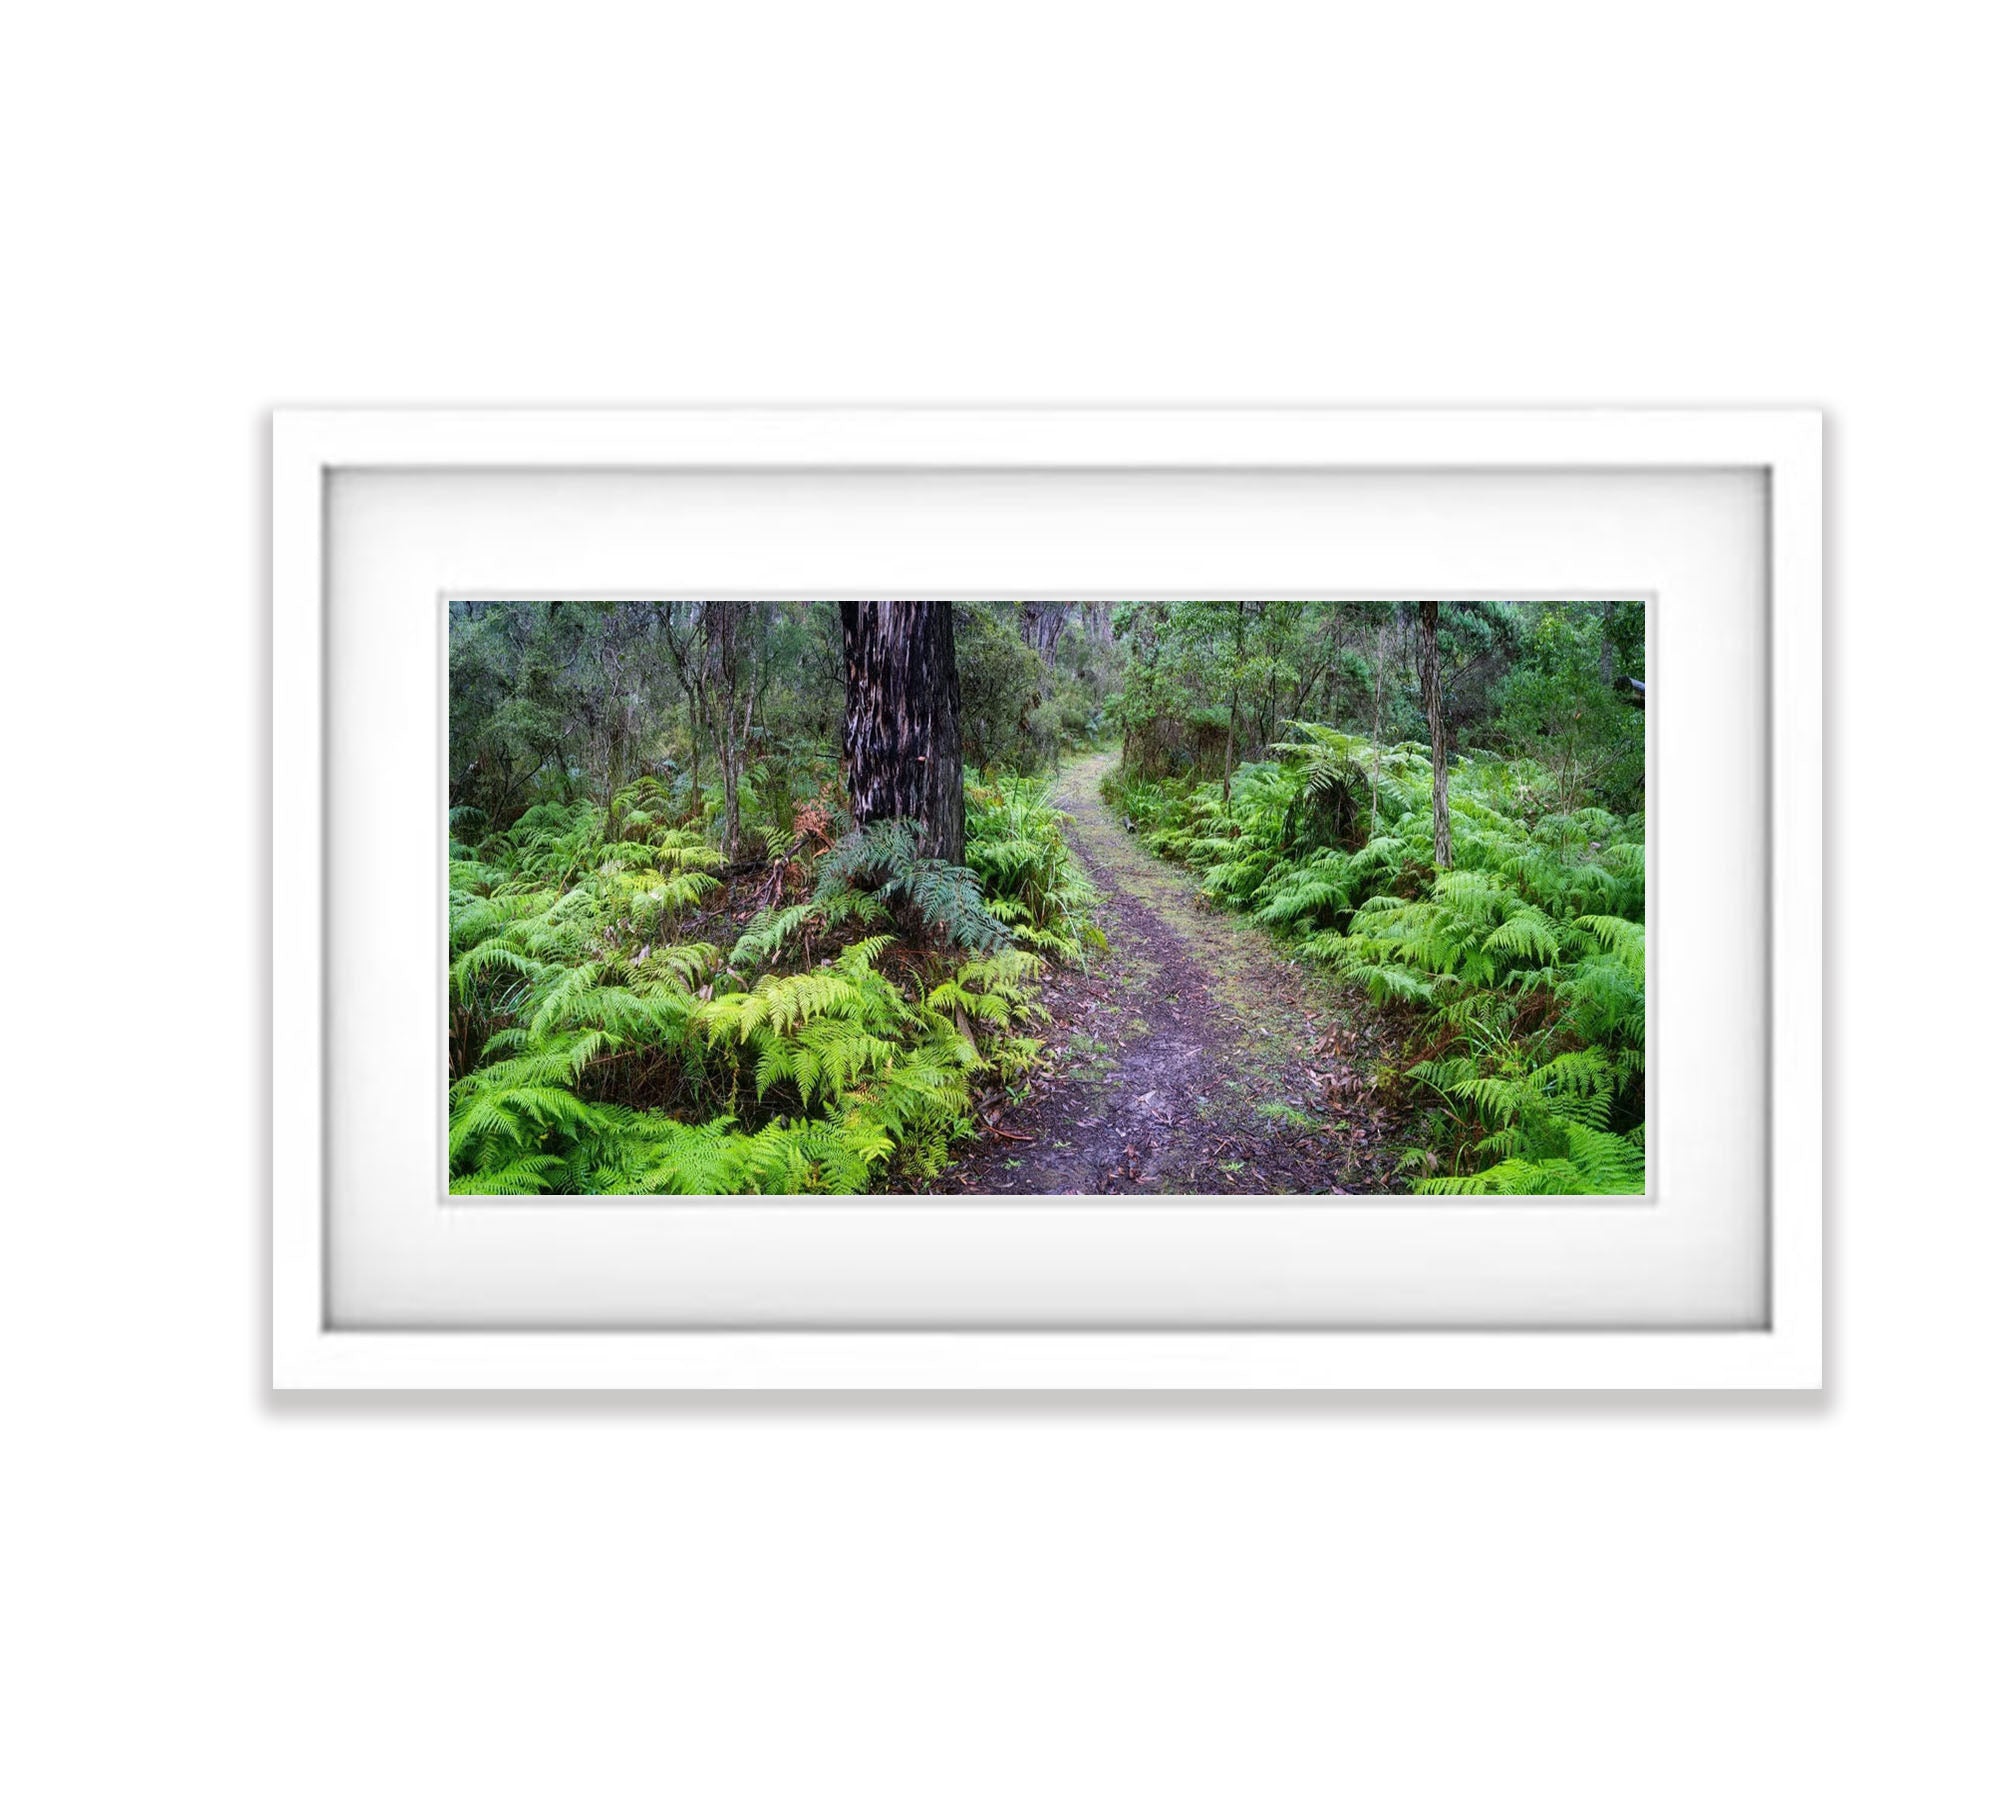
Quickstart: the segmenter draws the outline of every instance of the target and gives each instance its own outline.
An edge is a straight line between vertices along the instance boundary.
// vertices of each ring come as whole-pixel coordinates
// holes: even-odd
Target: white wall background
[[[0,1787],[17,1794],[997,1795],[1993,1792],[1993,1692],[1995,1264],[1987,887],[1968,876],[1968,841],[1990,843],[1995,357],[1992,64],[1964,7],[1372,8],[839,7],[449,7],[35,7],[10,21],[0,125],[0,594],[5,596],[5,1080]],[[1831,1393],[1823,1403],[1474,1401],[1167,1404],[272,1403],[263,1392],[263,409],[278,402],[627,402],[744,399],[1821,403],[1830,410]]]

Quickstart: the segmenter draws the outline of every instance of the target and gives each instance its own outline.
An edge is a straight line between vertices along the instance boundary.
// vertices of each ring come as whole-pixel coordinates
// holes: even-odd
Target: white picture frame
[[[1820,761],[1820,416],[1809,411],[1394,413],[1302,409],[1249,411],[287,412],[273,418],[274,946],[273,1382],[280,1388],[1071,1390],[1334,1389],[1799,1389],[1821,1382]],[[756,1312],[648,1329],[558,1311],[496,1328],[470,1314],[337,1316],[328,1247],[328,942],[339,887],[327,840],[329,750],[332,495],[342,476],[409,473],[783,475],[790,480],[931,472],[992,477],[1228,475],[1237,486],[1325,473],[1445,479],[1465,472],[1673,477],[1746,471],[1761,493],[1765,716],[1768,915],[1746,925],[1762,939],[1768,1038],[1761,1300],[1756,1321],[1427,1328],[1420,1312],[1322,1328],[1247,1316],[1033,1321],[902,1319],[878,1328],[853,1318],[804,1327]],[[920,1213],[877,1207],[867,1222],[886,1256]],[[1125,1232],[1143,1231],[1146,1208],[1127,1201]],[[957,587],[989,586],[969,567]],[[554,1218],[549,1233],[585,1229]]]

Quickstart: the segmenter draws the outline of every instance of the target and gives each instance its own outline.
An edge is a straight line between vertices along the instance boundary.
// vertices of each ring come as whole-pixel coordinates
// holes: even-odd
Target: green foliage
[[[1064,962],[1080,961],[1091,948],[1102,949],[1107,941],[1091,915],[1099,900],[1061,832],[1065,817],[1050,804],[1048,783],[1004,776],[989,783],[968,783],[966,798],[966,858],[981,884],[987,913],[1010,928],[1016,940],[1045,955]]]
[[[1552,811],[1576,811],[1594,794],[1618,810],[1638,805],[1644,782],[1644,717],[1630,702],[1631,687],[1608,684],[1602,677],[1607,649],[1614,669],[1631,666],[1634,644],[1631,620],[1643,634],[1643,609],[1615,609],[1609,622],[1598,609],[1572,606],[1542,607],[1524,659],[1497,689],[1498,733],[1510,747],[1533,754],[1541,763],[1552,791],[1547,797]],[[1643,657],[1642,634],[1635,645]]]
[[[918,858],[897,823],[851,835],[820,858],[813,898],[759,912],[724,951],[705,934],[726,935],[719,852],[695,830],[666,823],[660,784],[649,777],[620,791],[615,813],[583,803],[536,805],[505,831],[452,839],[450,866],[450,1161],[453,1191],[471,1194],[749,1194],[862,1192],[935,1174],[967,1127],[974,1079],[1016,1079],[1040,1047],[1022,1028],[1045,1015],[1034,997],[1042,957],[1072,957],[1104,941],[1087,914],[1092,899],[1039,785],[1010,779],[967,793],[974,871]],[[465,809],[453,824],[470,834],[484,818]]]
[[[1009,767],[1028,770],[1050,765],[1062,749],[1059,713],[1044,707],[1043,692],[1050,673],[1034,646],[1026,641],[1012,616],[1013,608],[961,603],[953,607],[964,754],[968,766]]]
[[[1025,774],[1051,769],[1066,750],[1097,743],[1106,724],[1105,707],[1123,661],[1122,649],[1089,633],[1076,608],[1040,608],[1055,624],[1045,655],[1027,636],[1034,628],[1017,602],[956,602],[954,618],[965,765],[997,772]]]
[[[1115,626],[1131,657],[1111,715],[1124,731],[1124,766],[1143,777],[1220,778],[1229,759],[1260,761],[1276,752],[1288,719],[1367,730],[1386,744],[1426,736],[1409,604],[1226,600],[1207,602],[1137,602],[1119,608]],[[1492,734],[1499,686],[1516,666],[1539,609],[1516,602],[1452,602],[1441,609],[1438,634],[1445,720],[1454,746],[1500,747]],[[1643,609],[1627,607],[1624,614],[1637,617],[1643,651]]]
[[[1544,765],[1479,751],[1454,761],[1450,791],[1455,868],[1434,867],[1429,758],[1417,744],[1384,745],[1294,721],[1275,761],[1240,767],[1226,804],[1219,783],[1153,782],[1119,773],[1104,788],[1151,850],[1203,872],[1203,890],[1217,904],[1245,912],[1384,1006],[1406,1010],[1417,1055],[1400,1080],[1426,1106],[1425,1141],[1409,1159],[1421,1193],[1625,1193],[1644,1189],[1645,863],[1643,815],[1622,818],[1595,806],[1554,813]]]
[[[850,891],[867,891],[900,910],[922,929],[964,949],[987,953],[1010,940],[1009,928],[985,908],[977,874],[969,868],[922,854],[914,821],[889,817],[849,833],[820,860],[817,897],[822,903]]]
[[[450,612],[451,1157],[456,1188],[491,1193],[858,1191],[922,1179],[966,1127],[974,1082],[1013,1080],[1034,1060],[1035,968],[1101,947],[1090,891],[1034,772],[1109,729],[1124,733],[1123,777],[1106,788],[1146,847],[1191,866],[1214,904],[1241,911],[1396,1014],[1410,1040],[1399,1087],[1423,1109],[1412,1174],[1451,1192],[1619,1191],[1644,1177],[1644,607],[1600,603],[1446,602],[1436,623],[1455,868],[1435,868],[1429,734],[1417,675],[1412,605],[1349,602],[952,603],[967,768],[965,868],[917,856],[911,830],[892,822],[850,833],[840,797],[841,639],[833,605],[680,601],[452,602]]]

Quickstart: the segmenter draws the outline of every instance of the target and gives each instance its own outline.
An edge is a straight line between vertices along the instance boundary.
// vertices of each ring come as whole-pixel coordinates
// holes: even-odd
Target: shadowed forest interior
[[[1646,614],[1641,600],[1309,601],[1227,598],[1165,601],[456,600],[449,603],[449,1177],[457,1194],[1632,1194],[1645,1190]]]

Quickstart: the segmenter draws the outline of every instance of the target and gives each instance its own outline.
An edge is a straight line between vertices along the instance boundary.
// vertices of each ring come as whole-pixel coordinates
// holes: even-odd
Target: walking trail
[[[1104,900],[1098,918],[1110,941],[1083,969],[1053,969],[1044,987],[1049,1053],[1024,1097],[986,1110],[982,1135],[935,1181],[932,1191],[1018,1194],[1383,1192],[1396,1187],[1388,1110],[1371,1086],[1372,1071],[1396,1047],[1380,1015],[1281,954],[1269,937],[1241,917],[1212,909],[1191,872],[1146,854],[1097,791],[1114,758],[1107,753],[1069,765],[1051,797],[1072,820],[1067,834]]]

